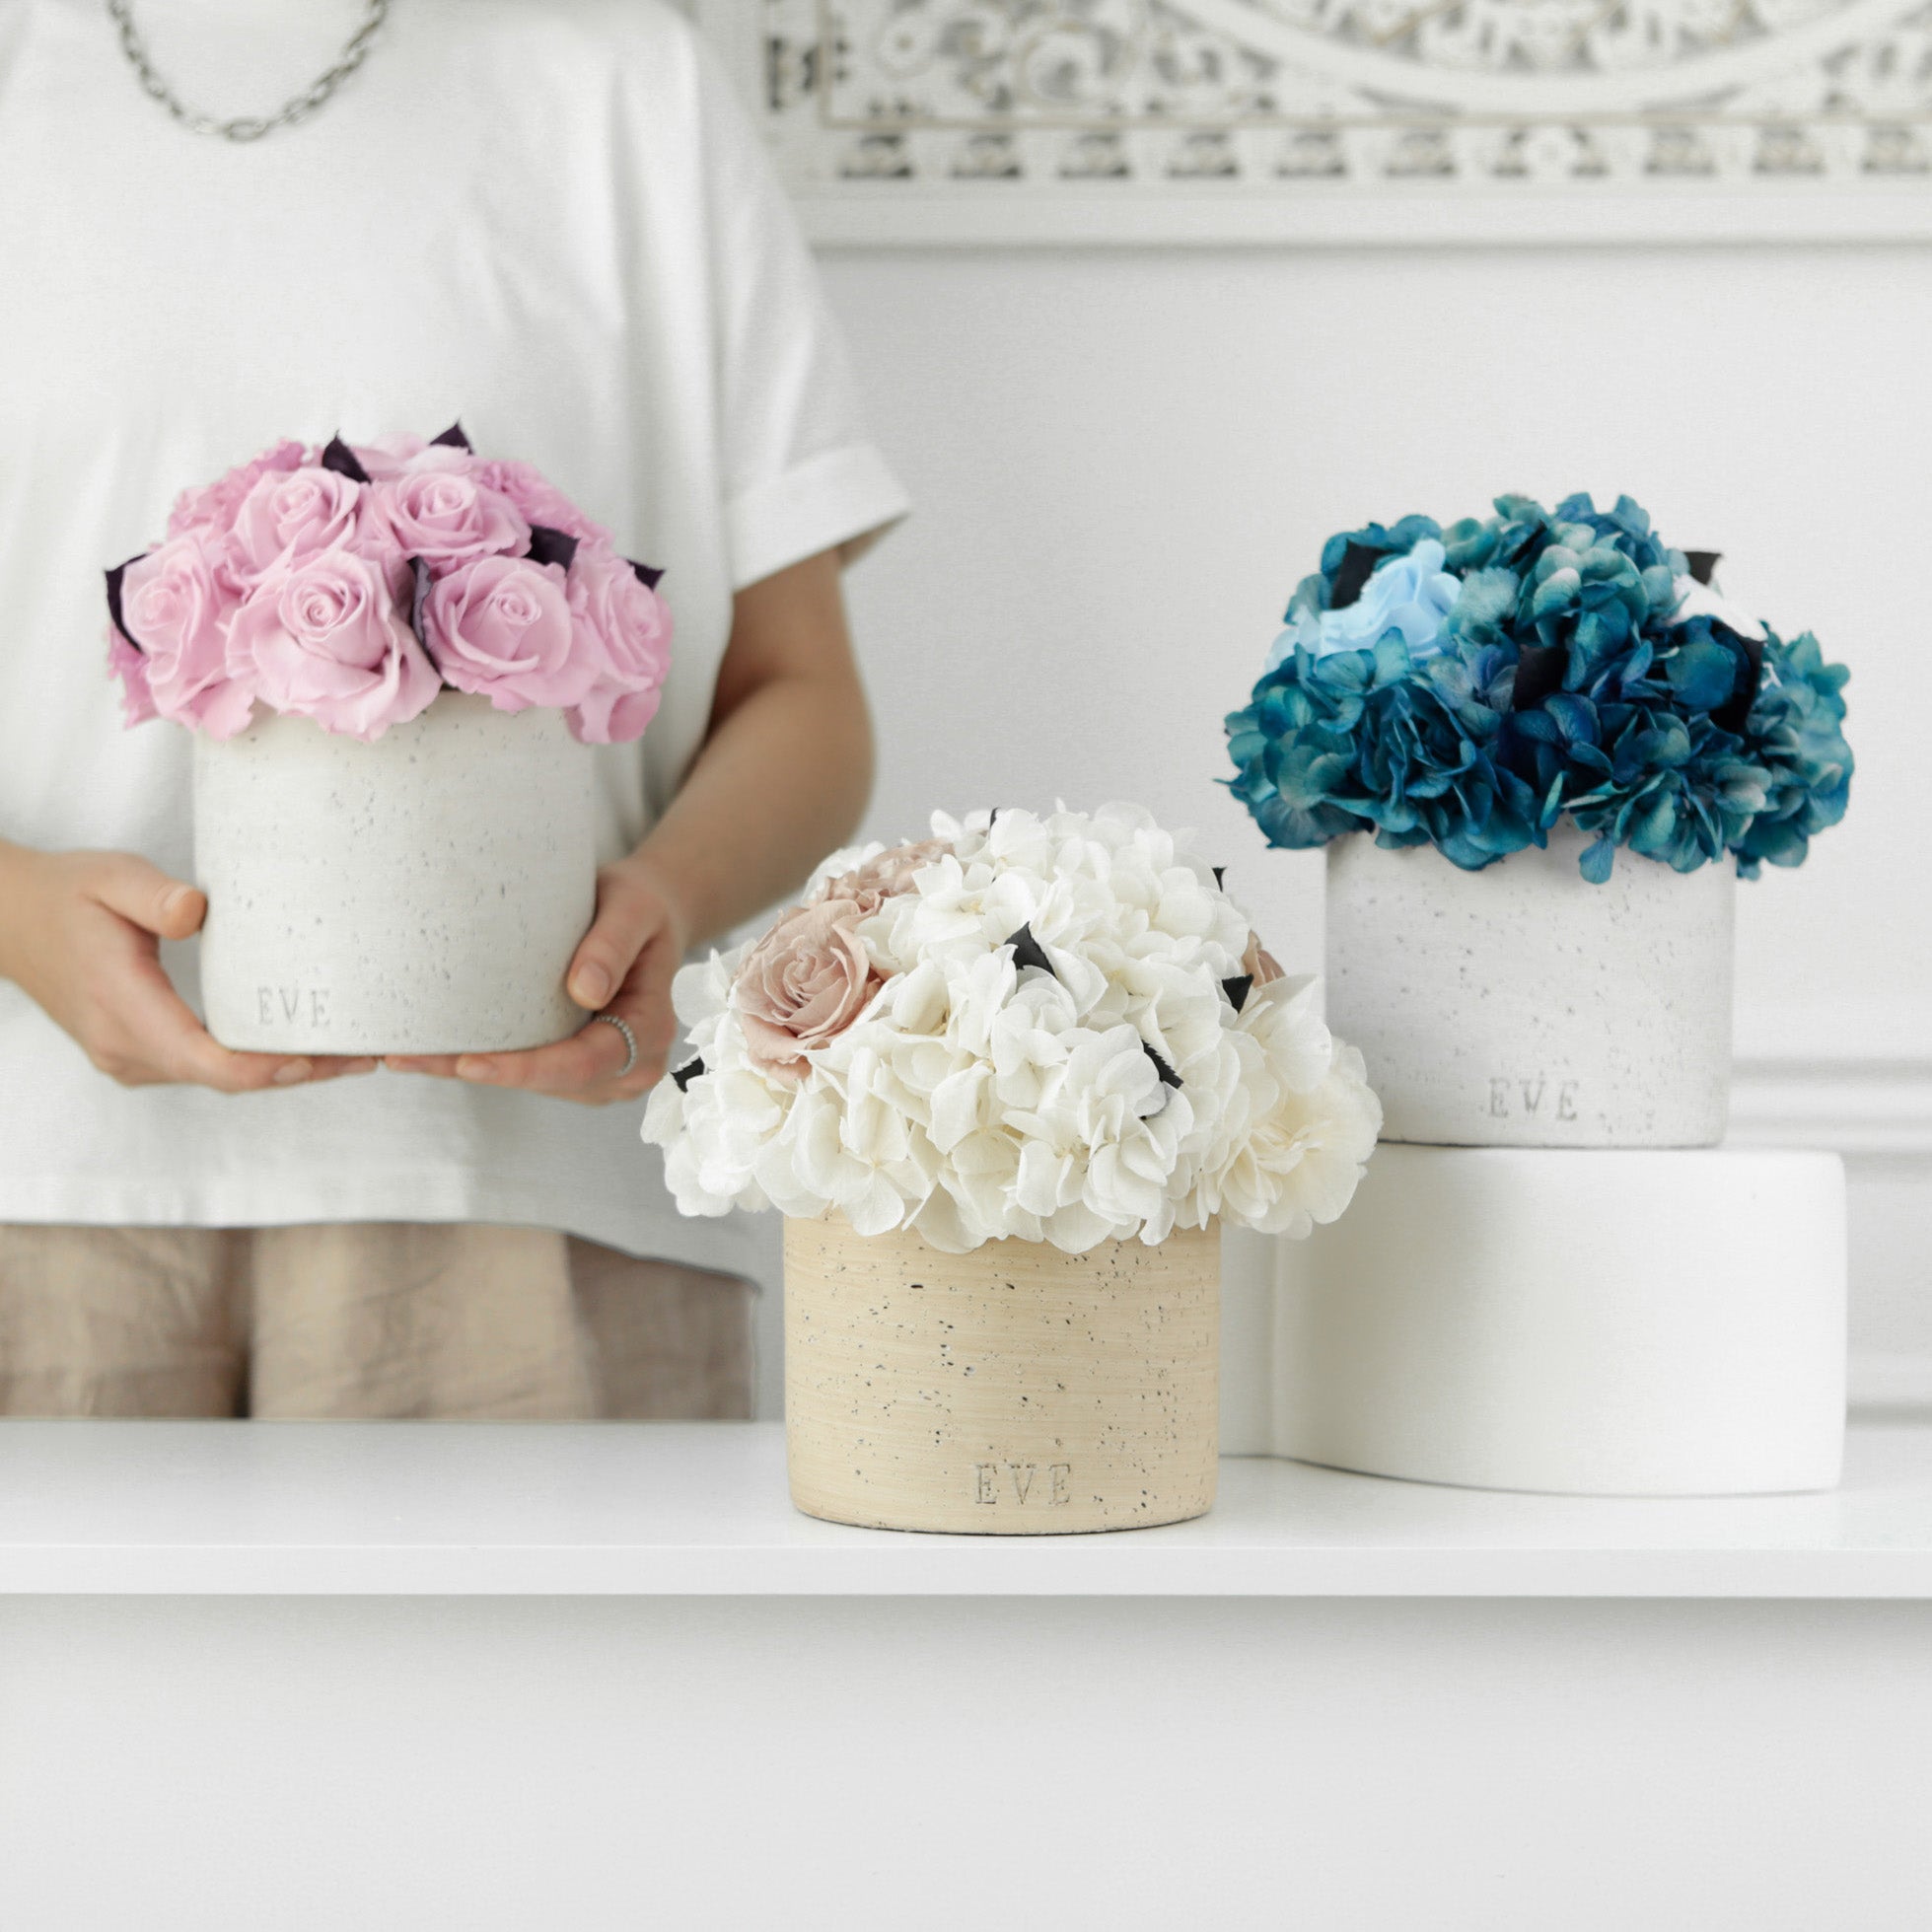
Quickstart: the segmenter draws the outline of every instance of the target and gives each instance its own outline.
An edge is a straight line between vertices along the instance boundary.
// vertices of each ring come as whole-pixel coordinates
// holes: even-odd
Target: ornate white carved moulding
[[[815,233],[837,242],[1424,241],[1715,239],[1932,239],[1932,5],[1925,0],[699,0],[700,12],[733,51]]]

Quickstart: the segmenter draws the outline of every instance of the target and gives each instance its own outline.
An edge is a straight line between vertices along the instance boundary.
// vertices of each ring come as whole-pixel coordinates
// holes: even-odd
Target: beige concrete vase
[[[594,758],[555,710],[496,711],[484,698],[446,690],[422,715],[369,743],[327,733],[307,718],[269,714],[227,743],[194,738],[195,877],[210,901],[199,954],[206,1022],[216,1038],[235,1049],[341,1054],[460,1052],[520,1049],[566,1038],[586,1021],[564,991],[564,974],[595,910]]]
[[[868,1527],[988,1534],[1053,1534],[1148,1527],[1202,1515],[1214,1502],[1218,1447],[1219,1229],[1179,1232],[1157,1247],[1112,1242],[1077,1257],[1040,1243],[995,1241],[965,1256],[940,1253],[911,1232],[863,1239],[841,1220],[788,1220],[785,1247],[786,1415],[791,1497],[811,1516]]]

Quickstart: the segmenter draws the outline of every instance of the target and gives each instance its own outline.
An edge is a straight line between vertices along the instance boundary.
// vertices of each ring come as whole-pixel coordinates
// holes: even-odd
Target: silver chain
[[[267,115],[220,119],[192,109],[183,103],[155,68],[133,18],[130,0],[106,0],[107,9],[117,28],[121,49],[145,92],[187,131],[240,143],[256,141],[277,129],[302,121],[320,109],[363,63],[390,12],[391,0],[367,0],[365,17],[332,65],[314,83]]]

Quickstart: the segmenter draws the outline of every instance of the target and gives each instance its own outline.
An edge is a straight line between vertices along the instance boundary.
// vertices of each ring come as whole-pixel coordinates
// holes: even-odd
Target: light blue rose
[[[1446,619],[1462,587],[1460,579],[1446,570],[1446,549],[1440,541],[1425,537],[1405,555],[1388,558],[1373,571],[1356,602],[1344,608],[1320,611],[1298,610],[1274,643],[1266,666],[1270,672],[1289,660],[1299,646],[1319,659],[1340,651],[1371,649],[1392,630],[1400,634],[1413,662],[1435,655],[1443,648]]]

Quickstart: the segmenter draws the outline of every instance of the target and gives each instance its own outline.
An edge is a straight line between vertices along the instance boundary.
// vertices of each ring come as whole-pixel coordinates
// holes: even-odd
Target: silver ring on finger
[[[638,1043],[632,1029],[624,1019],[612,1013],[600,1013],[594,1017],[593,1025],[599,1023],[609,1025],[618,1031],[624,1040],[626,1048],[626,1058],[624,1064],[610,1078],[620,1080],[627,1076],[636,1066],[639,1055]]]

